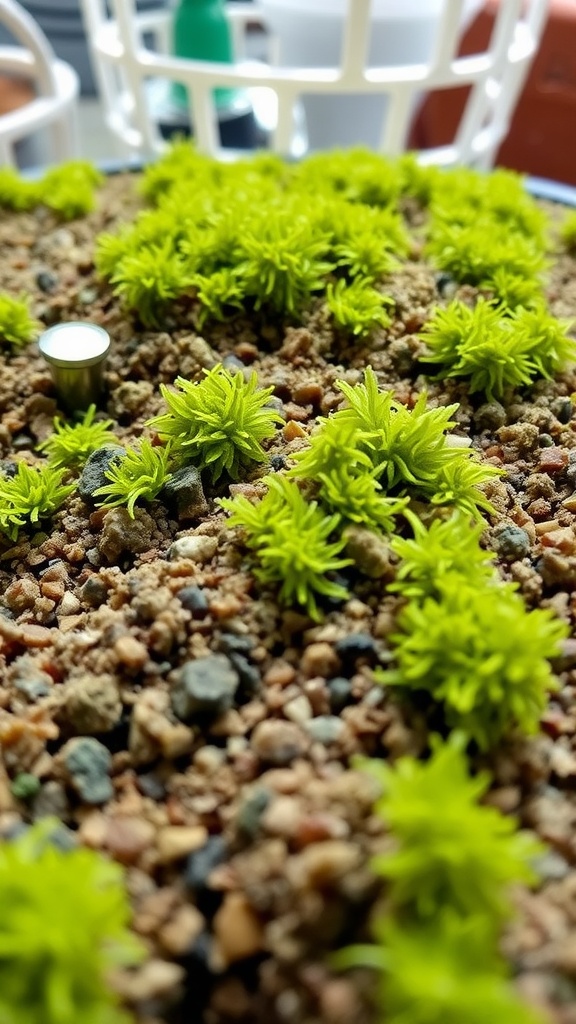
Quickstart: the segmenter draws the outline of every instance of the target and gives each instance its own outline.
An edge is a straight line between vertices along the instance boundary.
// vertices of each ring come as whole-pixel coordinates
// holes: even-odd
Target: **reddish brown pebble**
[[[323,391],[321,386],[318,383],[310,382],[301,385],[294,390],[293,395],[295,402],[302,405],[312,404],[313,405],[318,405],[322,399]]]
[[[150,823],[139,818],[118,816],[110,818],[107,823],[105,845],[108,850],[117,860],[126,865],[134,864],[145,850],[152,845],[155,835],[155,829]]]
[[[218,941],[221,953],[226,964],[230,964],[254,955],[262,950],[264,945],[264,933],[262,924],[254,911],[243,894],[239,892],[228,892],[223,903],[215,915],[213,925],[215,935]]]
[[[544,472],[553,475],[559,473],[568,465],[569,457],[568,453],[565,449],[555,446],[541,449],[540,454],[540,460],[537,468],[539,472]]]

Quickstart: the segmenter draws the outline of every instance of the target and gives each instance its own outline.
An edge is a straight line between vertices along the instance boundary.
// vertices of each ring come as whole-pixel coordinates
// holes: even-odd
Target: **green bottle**
[[[230,28],[225,11],[225,0],[179,0],[173,23],[173,54],[178,57],[229,63],[234,61]],[[238,90],[228,88],[217,88],[215,92],[216,108],[223,109],[230,107],[233,103]],[[171,90],[171,98],[176,105],[187,109],[188,97],[186,87],[179,83],[174,83]]]

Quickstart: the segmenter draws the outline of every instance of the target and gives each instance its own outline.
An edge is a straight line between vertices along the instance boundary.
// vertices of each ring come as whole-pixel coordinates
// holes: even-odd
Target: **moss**
[[[118,438],[111,432],[112,420],[96,420],[96,405],[91,405],[80,422],[73,424],[63,423],[59,417],[54,418],[54,431],[37,449],[47,453],[51,465],[56,469],[65,468],[76,470],[81,469],[91,453],[103,446],[118,443]]]
[[[28,302],[25,296],[15,298],[5,293],[0,293],[0,343],[15,349],[22,347],[33,341],[40,327],[39,323],[31,316]]]
[[[41,519],[51,517],[75,489],[75,483],[63,484],[65,470],[49,466],[32,467],[20,460],[15,477],[0,477],[0,530],[13,540],[17,538],[20,529],[37,525]]]

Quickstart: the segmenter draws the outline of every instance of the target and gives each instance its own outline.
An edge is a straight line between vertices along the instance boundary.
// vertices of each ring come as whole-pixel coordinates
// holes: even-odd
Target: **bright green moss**
[[[177,457],[208,469],[215,482],[225,473],[236,481],[252,463],[262,463],[266,458],[261,442],[273,436],[276,424],[281,422],[280,414],[268,406],[273,388],[259,388],[255,371],[247,381],[242,373],[233,373],[218,365],[209,371],[205,371],[204,379],[197,382],[178,377],[175,382],[178,391],[173,391],[161,384],[160,389],[168,408],[167,412],[151,420],[149,424],[163,440],[171,442]]]
[[[46,452],[50,463],[54,468],[62,468],[81,469],[91,453],[103,446],[118,443],[118,439],[110,430],[113,420],[95,420],[96,406],[91,405],[80,422],[73,424],[63,423],[59,417],[54,418],[54,431],[43,443],[38,446],[38,450]]]
[[[245,531],[246,544],[256,555],[258,563],[253,573],[260,582],[280,585],[279,600],[286,605],[299,604],[315,620],[321,619],[317,601],[318,596],[334,600],[344,600],[348,595],[346,588],[331,575],[351,562],[341,556],[344,545],[344,539],[331,539],[339,525],[339,515],[326,516],[316,501],[308,502],[301,493],[297,485],[280,476],[265,477],[268,493],[255,505],[239,494],[232,499],[221,499],[220,504],[231,513],[228,525],[241,527]]]
[[[406,514],[413,531],[413,539],[396,536],[391,540],[391,548],[401,561],[396,574],[396,579],[389,589],[400,593],[403,597],[421,599],[439,594],[438,583],[448,574],[459,574],[470,584],[483,585],[494,576],[493,558],[494,554],[481,548],[480,540],[485,527],[484,523],[471,524],[469,516],[459,511],[447,518],[437,518],[427,527],[408,510]]]
[[[0,208],[17,211],[26,211],[38,204],[40,200],[40,195],[37,182],[31,181],[24,178],[15,170],[9,167],[0,167]]]
[[[453,735],[448,743],[436,742],[431,756],[425,763],[410,756],[401,757],[393,766],[375,759],[363,761],[364,768],[377,779],[382,791],[374,808],[386,823],[393,839],[390,849],[372,860],[373,871],[387,881],[387,891],[395,912],[415,919],[433,921],[447,906],[463,918],[479,916],[492,923],[495,939],[504,920],[511,912],[509,887],[516,883],[533,884],[537,880],[533,864],[544,849],[531,834],[517,831],[517,823],[513,817],[504,815],[495,808],[480,803],[489,788],[490,778],[485,771],[471,777],[461,735]]]
[[[51,517],[61,506],[66,499],[75,489],[75,484],[63,484],[65,470],[50,466],[32,467],[20,460],[15,477],[0,477],[0,530],[13,540],[17,538],[20,528],[36,526],[41,519]]]
[[[374,944],[345,949],[332,959],[336,966],[345,969],[359,966],[373,968],[378,974],[376,1001],[381,1020],[389,1024],[513,1024],[545,1024],[545,1017],[522,1001],[509,980],[507,967],[495,950],[490,929],[481,915],[464,920],[446,908],[432,923],[409,923],[382,918],[373,925]]]
[[[166,312],[167,306],[191,288],[192,278],[183,257],[173,250],[170,239],[156,246],[142,246],[135,252],[127,252],[118,264],[110,279],[114,287],[115,294],[119,295],[126,307],[137,312],[139,317],[144,325],[159,327]]]
[[[105,178],[93,165],[86,161],[77,160],[66,162],[48,170],[39,183],[41,201],[65,220],[71,220],[89,213],[95,208],[95,189]]]
[[[342,280],[327,285],[326,304],[337,327],[347,330],[353,335],[359,337],[367,337],[377,328],[383,329],[390,325],[391,319],[384,306],[394,304],[392,300],[383,295],[363,279],[357,278],[350,284]]]
[[[31,316],[27,299],[23,296],[15,298],[5,293],[0,293],[0,344],[9,346],[15,349],[22,347],[33,341],[40,327],[39,323]]]
[[[533,309],[520,308],[509,314],[480,298],[472,309],[458,300],[443,308],[438,308],[420,335],[426,343],[428,351],[425,361],[440,366],[439,378],[454,377],[468,378],[470,392],[483,391],[488,399],[501,398],[508,389],[530,384],[537,376],[550,377],[568,362],[576,360],[576,342],[567,334],[570,324],[555,318],[541,305]]]
[[[109,986],[109,976],[116,969],[136,963],[143,958],[144,950],[127,928],[130,914],[121,868],[94,851],[82,848],[62,850],[50,838],[61,826],[56,820],[44,819],[12,841],[3,841],[0,850],[0,885],[2,912],[0,919],[0,1021],[4,1024],[95,1024],[127,1024],[129,1017],[120,1010],[118,1000]]]
[[[521,597],[511,585],[495,582],[480,586],[458,573],[447,573],[437,580],[437,593],[420,601],[412,600],[399,611],[396,631],[390,638],[397,668],[386,672],[377,672],[378,681],[439,705],[450,728],[460,729],[483,750],[489,749],[516,729],[528,734],[536,732],[548,693],[558,685],[547,659],[557,656],[568,628],[547,609],[527,610]]]
[[[107,507],[116,507],[125,505],[131,518],[135,518],[135,506],[137,501],[150,501],[156,498],[171,476],[169,469],[170,461],[170,447],[154,446],[149,439],[143,438],[137,448],[127,448],[125,455],[111,465],[105,475],[111,482],[95,490],[94,495],[98,497],[102,496],[104,500],[97,504]]]

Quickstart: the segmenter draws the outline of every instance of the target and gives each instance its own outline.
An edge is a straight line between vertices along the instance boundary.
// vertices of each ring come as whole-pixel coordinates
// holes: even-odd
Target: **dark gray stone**
[[[107,471],[115,464],[119,462],[125,453],[125,448],[115,445],[110,445],[98,449],[90,455],[84,467],[78,482],[78,493],[85,502],[93,504],[95,491],[110,482],[106,475]]]
[[[271,794],[269,790],[263,787],[259,787],[251,792],[246,798],[239,809],[237,817],[237,827],[240,832],[251,839],[255,837],[259,829],[262,816],[270,802]]]
[[[102,804],[113,797],[113,789],[109,774],[112,759],[109,751],[102,743],[91,737],[79,737],[71,740],[67,743],[62,752],[64,763],[69,774],[71,783],[78,794],[86,803],[95,805]]]
[[[37,285],[42,292],[49,294],[53,292],[58,285],[58,280],[57,276],[47,269],[41,269],[36,276],[36,281]]]
[[[185,663],[180,672],[179,677],[172,689],[171,700],[173,711],[180,720],[187,721],[196,717],[216,717],[232,707],[239,682],[238,674],[231,664],[229,658],[222,654],[214,654]]]
[[[163,488],[160,496],[165,503],[176,511],[179,520],[187,520],[200,519],[208,513],[209,507],[204,494],[199,470],[194,466],[186,466],[175,472]]]
[[[494,431],[505,424],[507,419],[506,411],[504,407],[500,402],[494,401],[481,404],[474,415],[474,422],[477,429],[481,431],[483,430]]]
[[[196,585],[190,585],[178,591],[177,596],[184,608],[192,613],[193,617],[198,618],[202,618],[207,614],[209,607],[207,599],[202,589]]]
[[[96,608],[106,602],[108,595],[108,589],[104,582],[95,575],[88,578],[80,591],[80,599],[91,607]]]
[[[329,694],[330,707],[333,712],[337,714],[352,702],[352,686],[351,681],[341,676],[333,678],[326,683]]]
[[[312,739],[317,742],[327,745],[338,741],[342,734],[345,728],[345,724],[339,717],[330,715],[321,715],[304,723],[304,727]]]
[[[508,561],[515,561],[526,557],[530,551],[530,540],[525,530],[520,527],[513,524],[507,524],[495,529],[493,537],[494,547],[497,553],[504,559]]]

